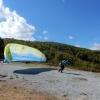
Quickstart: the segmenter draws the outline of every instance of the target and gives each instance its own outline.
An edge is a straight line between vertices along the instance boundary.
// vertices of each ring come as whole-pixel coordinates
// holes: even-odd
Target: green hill
[[[1,39],[0,37],[0,57],[3,56],[3,51],[6,44],[11,43],[17,43],[25,45],[36,48],[43,52],[46,56],[47,57],[47,61],[46,64],[52,65],[56,65],[54,66],[58,65],[59,62],[61,62],[61,60],[66,59],[70,60],[69,61],[68,65],[71,69],[72,68],[83,70],[93,71],[100,72],[100,51],[85,49],[87,48],[81,48],[73,46],[66,44],[59,43],[53,42],[40,42],[36,41],[34,42],[30,41],[18,40],[14,39],[10,39],[6,38],[7,39]]]

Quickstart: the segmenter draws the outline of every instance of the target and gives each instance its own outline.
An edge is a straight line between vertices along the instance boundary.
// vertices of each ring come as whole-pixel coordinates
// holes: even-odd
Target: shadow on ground
[[[51,70],[56,70],[58,69],[50,68],[30,68],[26,69],[16,70],[12,73],[23,74],[33,75],[38,74],[44,72],[53,71]]]
[[[84,76],[81,74],[73,73],[69,73],[63,72],[66,74],[77,75],[79,75]]]

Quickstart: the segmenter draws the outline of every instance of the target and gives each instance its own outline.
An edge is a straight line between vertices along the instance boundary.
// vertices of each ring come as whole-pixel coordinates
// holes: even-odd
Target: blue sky
[[[0,0],[0,37],[5,38],[13,38],[26,40],[35,41],[46,41],[57,42],[71,45],[94,50],[100,50],[100,0]]]

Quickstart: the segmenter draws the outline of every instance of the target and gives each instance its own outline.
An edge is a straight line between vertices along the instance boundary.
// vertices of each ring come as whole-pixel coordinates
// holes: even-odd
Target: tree
[[[3,58],[4,54],[3,55],[4,49],[4,42],[2,38],[0,36],[0,58]]]

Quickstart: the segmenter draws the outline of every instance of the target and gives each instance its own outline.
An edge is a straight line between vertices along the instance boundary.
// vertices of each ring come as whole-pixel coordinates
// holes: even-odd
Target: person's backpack
[[[68,60],[65,60],[63,61],[62,62],[62,63],[65,68],[66,64],[67,66]]]

